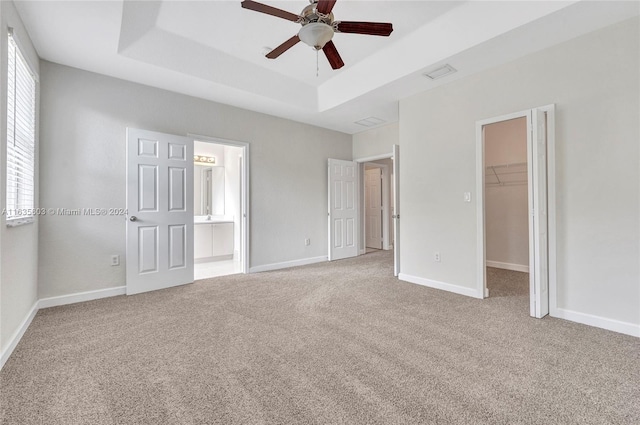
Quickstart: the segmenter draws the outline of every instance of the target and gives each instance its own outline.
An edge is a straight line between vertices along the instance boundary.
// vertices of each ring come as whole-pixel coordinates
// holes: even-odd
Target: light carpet
[[[640,424],[640,339],[553,318],[535,319],[529,317],[525,274],[489,269],[491,299],[479,300],[399,281],[392,276],[392,258],[389,252],[376,252],[358,258],[258,274],[220,277],[177,288],[41,310],[0,374],[0,423],[9,424],[475,424]]]

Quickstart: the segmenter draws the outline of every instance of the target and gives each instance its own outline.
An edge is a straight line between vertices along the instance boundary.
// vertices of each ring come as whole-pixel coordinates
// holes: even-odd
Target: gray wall
[[[357,159],[392,153],[394,144],[399,144],[399,123],[395,122],[379,127],[361,132],[353,135],[353,159]]]
[[[38,299],[37,286],[38,220],[34,223],[12,228],[6,228],[6,217],[3,213],[0,221],[0,353],[4,354],[14,335],[19,329]],[[0,161],[2,165],[0,175],[0,211],[6,207],[6,148],[7,144],[6,123],[7,112],[6,108],[7,68],[7,28],[12,27],[22,52],[34,71],[39,74],[38,57],[19,16],[12,2],[1,1],[0,6],[0,50],[1,54],[0,81],[0,129]],[[38,190],[38,142],[36,142],[36,207]]]
[[[409,275],[470,288],[476,286],[476,204],[463,202],[463,192],[476,190],[475,121],[552,103],[556,104],[556,171],[558,308],[637,325],[640,321],[640,184],[639,29],[637,17],[487,71],[403,100],[400,104],[400,169],[402,217],[401,236],[401,271]],[[434,251],[441,251],[441,263],[433,262]]]
[[[327,158],[350,159],[352,153],[351,136],[344,134],[95,74],[43,61],[41,65],[42,92],[41,145],[41,206],[49,208],[125,207],[125,131],[128,126],[181,135],[193,133],[250,143],[251,267],[327,255]],[[121,217],[46,217],[40,220],[39,287],[41,298],[125,285],[125,265],[115,267],[109,266],[109,256],[116,253],[125,258],[125,219]],[[305,247],[304,238],[311,238],[311,246]]]

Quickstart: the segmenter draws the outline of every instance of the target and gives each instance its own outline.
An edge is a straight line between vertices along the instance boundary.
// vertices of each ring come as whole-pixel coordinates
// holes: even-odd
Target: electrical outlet
[[[120,264],[120,260],[119,255],[112,255],[111,258],[111,266],[119,266]]]
[[[310,238],[306,238],[305,241],[305,246],[310,246],[311,242],[310,243]]]
[[[440,262],[441,260],[440,254],[439,252],[435,252],[434,255],[434,261],[436,262]]]

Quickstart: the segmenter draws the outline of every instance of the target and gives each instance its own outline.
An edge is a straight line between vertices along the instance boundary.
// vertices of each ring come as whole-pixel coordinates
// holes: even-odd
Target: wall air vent
[[[383,123],[387,121],[374,117],[369,117],[355,122],[355,124],[361,125],[367,127],[372,127]]]
[[[443,66],[422,74],[426,77],[430,79],[435,80],[456,72],[457,70],[450,65],[448,64],[447,64]]]

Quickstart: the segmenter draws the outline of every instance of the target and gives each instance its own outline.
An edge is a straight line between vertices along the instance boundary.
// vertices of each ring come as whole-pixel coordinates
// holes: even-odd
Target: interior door
[[[393,183],[394,191],[393,206],[394,210],[392,218],[393,218],[394,236],[394,276],[398,276],[400,272],[400,210],[399,206],[400,192],[399,169],[400,163],[399,145],[393,145]]]
[[[366,211],[365,215],[366,225],[366,247],[378,249],[382,249],[382,200],[381,196],[382,189],[381,180],[382,176],[380,168],[365,169],[365,201]]]
[[[533,190],[533,211],[534,267],[535,308],[534,317],[541,318],[549,314],[548,249],[547,189],[547,149],[546,116],[545,111],[532,110],[532,150]]]
[[[328,255],[330,261],[357,256],[358,252],[357,241],[358,215],[357,206],[357,174],[358,166],[356,162],[333,159],[328,159],[328,199],[329,233],[328,238],[329,242]]]
[[[194,282],[194,256],[193,227],[194,214],[193,183],[193,139],[184,137],[137,129],[127,128],[127,207],[129,216],[127,222],[126,279],[126,294],[134,294]]]

